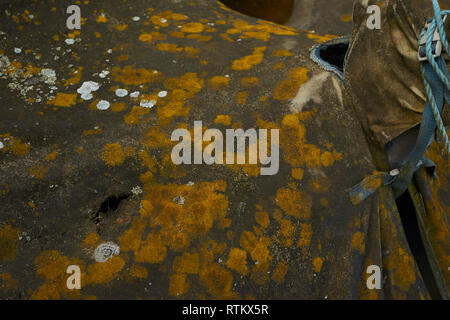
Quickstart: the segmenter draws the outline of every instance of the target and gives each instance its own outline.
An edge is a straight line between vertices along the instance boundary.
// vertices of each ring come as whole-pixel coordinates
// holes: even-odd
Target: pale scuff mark
[[[291,101],[290,108],[290,112],[295,113],[301,112],[305,105],[311,101],[318,104],[319,104],[323,101],[321,97],[323,93],[321,91],[323,85],[328,78],[332,75],[326,71],[321,73],[314,76],[300,87],[295,98]]]

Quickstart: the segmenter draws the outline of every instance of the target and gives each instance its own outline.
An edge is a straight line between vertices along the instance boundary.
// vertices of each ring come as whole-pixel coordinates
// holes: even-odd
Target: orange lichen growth
[[[189,288],[189,284],[186,280],[186,274],[174,274],[170,277],[169,284],[169,294],[176,297],[180,296],[186,293],[188,293],[187,292]]]
[[[46,174],[47,174],[48,170],[49,169],[42,165],[37,165],[29,168],[29,172],[31,177],[39,179],[43,179]]]
[[[174,271],[179,274],[185,274],[187,273],[192,274],[196,274],[199,272],[200,266],[200,261],[199,254],[195,253],[191,254],[186,252],[181,256],[179,256],[174,259],[173,268]]]
[[[140,218],[133,220],[131,228],[126,231],[118,238],[120,245],[121,251],[135,251],[141,246],[142,242],[142,238],[141,234],[147,224],[146,220]],[[144,209],[150,209],[146,205]]]
[[[294,179],[298,180],[302,180],[304,175],[304,170],[300,168],[292,168],[291,170],[291,174]]]
[[[247,252],[241,249],[237,248],[232,248],[230,251],[228,261],[227,259],[226,265],[229,269],[233,270],[243,275],[247,275],[249,271],[247,265]]]
[[[286,214],[302,220],[306,220],[310,218],[311,214],[312,201],[309,194],[299,190],[295,186],[284,187],[278,190],[276,196],[277,204],[284,212]]]
[[[152,233],[147,236],[147,238],[142,244],[135,254],[135,258],[137,262],[143,262],[151,264],[156,264],[162,262],[165,258],[167,253],[167,249],[164,243],[160,234],[154,233],[153,235]]]
[[[283,261],[282,261],[278,263],[274,271],[273,270],[272,279],[276,282],[280,283],[284,282],[285,276],[287,273],[288,269],[288,265]]]
[[[0,276],[0,283],[2,283],[2,289],[3,289],[7,291],[16,289],[19,283],[20,282],[16,279],[14,279],[10,273],[1,273]]]
[[[26,143],[22,143],[22,139],[14,137],[8,134],[0,134],[0,138],[3,138],[4,141],[8,141],[8,143],[4,143],[4,147],[1,149],[3,152],[12,151],[14,155],[19,156],[23,156],[29,153],[30,148],[30,144]]]
[[[196,73],[187,73],[179,78],[170,78],[165,81],[164,85],[168,90],[172,90],[167,103],[157,109],[158,118],[160,124],[167,124],[175,117],[186,117],[189,113],[190,107],[185,107],[186,100],[193,97],[194,95],[202,90],[204,84],[204,80],[199,78]]]
[[[221,76],[215,76],[208,80],[209,85],[213,88],[213,89],[218,90],[222,89],[228,86],[230,81],[230,79],[229,77]]]
[[[278,83],[274,90],[273,95],[275,99],[280,100],[287,100],[294,99],[301,85],[305,83],[309,79],[308,76],[309,69],[302,67],[296,67],[291,70],[287,76],[287,79],[282,81]]]
[[[54,151],[46,155],[45,159],[48,161],[52,161],[55,160],[58,154],[58,151]]]
[[[125,66],[122,70],[118,67],[112,67],[112,75],[115,81],[123,83],[125,85],[139,85],[147,83],[151,83],[160,80],[162,76],[161,72],[154,73],[154,70],[148,70],[144,68],[135,69],[131,66]]]
[[[280,242],[281,245],[285,247],[291,247],[293,243],[293,238],[295,230],[295,228],[291,221],[290,221],[286,219],[282,219],[280,222],[280,227],[278,233],[277,241]]]
[[[243,92],[239,92],[236,97],[236,102],[239,104],[245,104],[249,95],[249,93],[245,91],[241,91]]]
[[[100,237],[97,232],[91,232],[85,237],[82,243],[82,246],[95,247],[98,243],[99,245]]]
[[[356,232],[353,236],[352,241],[352,247],[357,250],[358,250],[362,253],[364,253],[365,249],[364,234],[360,232]]]
[[[58,92],[53,100],[51,100],[47,101],[47,104],[49,104],[61,107],[69,107],[75,104],[76,102],[77,94],[72,94],[60,93]]]
[[[32,293],[30,299],[34,300],[51,299],[58,299],[70,297],[70,296],[79,298],[80,294],[79,290],[69,290],[67,287],[66,282],[68,275],[66,272],[68,265],[79,265],[82,271],[85,268],[82,262],[78,260],[72,260],[55,250],[48,250],[50,251],[45,251],[35,258],[34,262],[36,267],[36,273],[44,279],[44,283],[39,287],[37,291]]]
[[[115,102],[111,104],[111,110],[114,112],[120,112],[125,110],[126,108],[126,107],[125,103],[121,102]]]
[[[71,72],[70,75],[72,77],[66,80],[65,79],[64,86],[66,86],[78,84],[81,80],[83,67],[79,66],[76,70]]]
[[[141,279],[145,279],[148,277],[148,273],[146,268],[142,266],[135,264],[133,264],[130,268],[129,273],[131,277]]]
[[[231,116],[227,115],[218,115],[214,120],[215,123],[217,124],[221,124],[227,126],[229,126],[230,125],[232,120]]]
[[[97,17],[96,22],[101,23],[106,23],[108,20],[106,16],[103,13],[101,14]]]
[[[134,125],[138,124],[145,114],[149,113],[151,109],[138,106],[133,106],[131,110],[128,114],[124,116],[124,122],[130,125]]]
[[[201,270],[199,274],[199,279],[201,284],[206,287],[207,292],[216,298],[227,299],[231,299],[234,295],[232,291],[233,281],[233,277],[231,273],[227,270],[221,267],[215,263],[211,263]]]
[[[6,225],[3,227],[0,226],[0,261],[3,262],[14,260],[16,256],[18,244],[18,237],[21,230],[13,228],[11,225]]]
[[[87,271],[87,278],[86,282],[90,284],[101,284],[106,283],[114,279],[118,274],[123,269],[125,265],[125,261],[122,257],[118,256],[114,256],[103,263],[95,263],[88,266]]]
[[[125,154],[120,143],[108,143],[110,144],[106,144],[103,148],[103,151],[101,155],[101,157],[104,161],[106,165],[111,166],[117,166],[122,164],[125,159]]]
[[[323,36],[316,34],[313,33],[309,31],[307,33],[307,37],[310,39],[312,39],[319,43],[323,43],[323,42],[338,38],[339,38],[338,36],[327,34]]]
[[[121,31],[125,31],[128,27],[128,25],[126,24],[122,24],[120,25],[116,25],[115,28],[116,30]]]
[[[265,50],[266,50],[266,47],[256,47],[251,55],[245,56],[244,57],[233,61],[232,66],[231,66],[233,70],[239,70],[237,71],[248,70],[252,68],[252,67],[261,63],[263,59]]]
[[[234,28],[227,29],[227,34],[239,34],[242,39],[251,38],[266,41],[270,40],[271,34],[280,35],[296,35],[297,33],[294,29],[265,21],[259,20],[257,24],[249,24],[248,22],[241,19],[234,19],[233,24]]]
[[[275,50],[272,55],[272,56],[277,57],[285,57],[292,56],[293,54],[293,53],[287,50]]]
[[[317,258],[314,258],[312,262],[313,266],[313,270],[316,272],[320,272],[322,268],[324,260],[324,259],[320,257],[315,257]]]
[[[183,24],[180,30],[181,32],[190,33],[200,33],[205,29],[205,25],[201,24],[203,23],[193,22]]]
[[[183,48],[179,47],[175,44],[165,43],[158,43],[156,46],[157,49],[161,51],[165,51],[174,52],[174,53],[183,51]]]
[[[289,114],[284,117],[282,121],[282,126],[280,136],[281,141],[290,141],[290,144],[282,144],[281,147],[284,151],[283,156],[284,160],[292,166],[297,167],[305,166],[319,168],[325,166],[329,166],[333,165],[335,161],[343,159],[341,153],[334,151],[324,151],[312,144],[307,144],[306,137],[306,129],[303,123],[299,122],[302,116],[302,112],[297,114]]]
[[[306,250],[309,246],[311,241],[312,235],[312,228],[311,224],[303,223],[301,224],[300,225],[300,234],[299,239],[297,243],[297,247],[300,247],[305,254]]]
[[[154,42],[158,41],[165,40],[167,39],[167,35],[161,33],[156,31],[152,31],[154,32],[147,33],[145,32],[141,34],[140,35],[138,39],[143,42]]]
[[[397,250],[392,250],[390,254],[383,261],[383,267],[390,271],[391,271],[391,278],[392,284],[398,287],[403,291],[407,291],[416,281],[415,268],[415,263],[411,255],[402,248],[400,246]]]
[[[242,84],[247,87],[252,87],[258,85],[259,81],[260,80],[256,77],[244,77],[241,81]]]
[[[266,228],[269,226],[269,216],[267,212],[259,211],[258,210],[255,214],[255,219],[256,221],[261,227]]]
[[[340,20],[343,22],[351,22],[352,20],[352,14],[343,14],[342,16],[341,14]]]

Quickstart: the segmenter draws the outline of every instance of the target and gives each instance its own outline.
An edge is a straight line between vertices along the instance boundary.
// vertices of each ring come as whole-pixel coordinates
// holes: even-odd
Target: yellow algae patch
[[[309,246],[311,241],[312,235],[312,228],[311,224],[310,224],[302,223],[304,224],[300,224],[300,236],[296,246],[302,248],[303,252],[306,252],[306,250]]]
[[[58,92],[53,100],[50,100],[46,103],[61,107],[69,107],[76,103],[77,94],[72,94],[60,93]]]
[[[241,81],[242,84],[247,87],[252,87],[258,85],[259,81],[260,80],[256,77],[244,77]]]
[[[38,165],[30,167],[29,172],[31,177],[39,179],[43,179],[46,174],[48,171],[48,170],[45,166],[41,165]]]
[[[280,100],[289,100],[295,98],[300,87],[303,84],[308,80],[308,69],[303,67],[296,67],[291,70],[288,75],[286,80],[284,80],[277,84],[277,86],[275,87],[273,95],[275,99]]]
[[[88,266],[87,271],[87,283],[92,284],[101,284],[106,283],[114,279],[118,274],[124,267],[125,263],[124,259],[119,256],[115,256],[102,263],[95,263]]]
[[[233,61],[232,65],[232,69],[240,71],[244,70],[248,70],[252,68],[252,67],[261,63],[263,59],[265,50],[266,50],[266,47],[255,47],[252,54],[239,59]]]
[[[169,286],[169,294],[176,297],[184,294],[188,292],[189,286],[188,282],[186,280],[186,274],[175,274],[170,277]]]
[[[353,235],[352,242],[352,246],[353,248],[358,250],[362,253],[364,253],[365,249],[364,237],[363,233],[359,232],[357,232]]]
[[[246,251],[243,250],[238,248],[232,248],[230,251],[228,261],[227,259],[226,266],[230,269],[236,271],[243,275],[247,275],[249,271],[247,265],[247,255]]]
[[[245,104],[249,95],[249,93],[245,91],[243,91],[238,93],[236,99],[237,103],[241,104]]]
[[[160,80],[162,76],[160,72],[154,74],[154,70],[148,70],[144,68],[135,69],[131,66],[127,66],[122,69],[118,67],[112,67],[112,74],[115,81],[120,82],[126,85],[140,85],[145,83],[149,83]]]
[[[284,282],[285,276],[287,273],[288,269],[288,265],[283,261],[282,261],[278,263],[274,271],[273,270],[272,278],[275,282],[280,283]]]
[[[173,268],[176,273],[181,274],[189,273],[190,274],[196,274],[199,272],[200,264],[200,259],[199,254],[196,253],[192,254],[186,252],[181,256],[179,256],[174,259]]]
[[[255,214],[255,219],[256,221],[261,227],[266,228],[269,226],[269,216],[267,212],[259,211],[258,210]]]
[[[208,83],[213,89],[218,90],[222,89],[228,86],[230,81],[230,78],[223,76],[215,76],[208,80]]]
[[[18,238],[20,231],[19,229],[12,228],[11,225],[7,225],[3,227],[0,226],[0,261],[4,262],[13,260],[16,256],[18,243]]]
[[[312,262],[313,266],[313,270],[316,272],[320,272],[322,268],[324,260],[320,257],[315,257],[317,258],[314,258]]]
[[[190,33],[200,33],[205,29],[205,25],[204,25],[201,23],[196,22],[193,22],[189,23],[183,24],[180,30],[181,32]]]
[[[46,155],[45,159],[48,161],[52,161],[55,160],[58,154],[58,151],[54,151]]]
[[[125,154],[120,143],[109,143],[111,144],[106,144],[103,148],[103,153],[102,151],[101,157],[104,161],[106,165],[111,166],[117,166],[122,164],[125,158]]]
[[[415,272],[415,264],[413,259],[403,248],[399,248],[395,250],[392,250],[390,255],[384,260],[383,259],[384,264],[383,265],[387,270],[392,271],[391,278],[393,285],[398,286],[401,290],[406,291],[410,288],[411,285],[415,283],[416,279]]]
[[[317,168],[331,166],[337,161],[342,159],[342,154],[334,150],[332,151],[323,151],[314,145],[306,143],[306,127],[299,121],[303,117],[302,112],[297,114],[289,114],[284,117],[282,121],[281,135],[280,139],[283,141],[290,141],[290,144],[282,144],[281,147],[283,150],[283,159],[292,166],[297,167],[305,166]]]
[[[145,279],[148,277],[148,273],[146,268],[142,266],[135,264],[133,264],[130,268],[129,272],[131,277],[139,279]]]
[[[135,255],[136,262],[143,262],[151,264],[156,264],[162,262],[165,258],[167,253],[167,249],[162,240],[160,235],[155,233],[156,234],[149,234],[146,239],[141,246],[137,251]]]
[[[290,187],[285,187],[278,190],[276,196],[277,201],[277,205],[283,210],[285,214],[304,220],[310,219],[311,213],[312,201],[310,197],[307,193],[300,191],[294,186],[288,186]]]
[[[291,170],[291,174],[294,179],[298,180],[302,180],[304,175],[304,170],[300,168],[292,168]]]

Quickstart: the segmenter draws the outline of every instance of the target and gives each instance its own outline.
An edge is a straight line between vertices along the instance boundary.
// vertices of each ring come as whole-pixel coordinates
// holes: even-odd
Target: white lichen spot
[[[119,97],[124,97],[128,95],[128,91],[125,89],[119,89],[121,88],[115,90],[115,94]]]
[[[68,45],[71,45],[75,43],[75,40],[71,38],[67,38],[69,39],[65,39],[65,43]]]
[[[54,85],[56,81],[56,74],[54,70],[47,68],[45,68],[41,70],[40,74],[42,77],[45,83],[50,85]]]
[[[105,110],[109,109],[110,105],[110,103],[109,102],[105,100],[102,100],[97,103],[97,109],[101,110]]]
[[[3,149],[4,147],[4,145],[1,141],[0,143],[0,149]]]
[[[17,54],[20,54],[22,51],[22,49],[20,48],[14,48],[14,52]]]
[[[133,98],[138,98],[140,94],[140,92],[139,91],[135,91],[131,93],[130,92],[130,97]]]
[[[163,98],[167,96],[167,91],[161,91],[158,93],[158,97]]]
[[[77,89],[77,92],[82,96],[80,97],[84,100],[88,100],[92,99],[92,92],[98,90],[100,86],[97,82],[91,81],[85,81],[80,88]]]
[[[101,78],[105,78],[109,73],[109,71],[105,70],[104,70],[100,72],[99,77]]]
[[[143,193],[142,188],[140,186],[136,186],[132,188],[131,191],[134,195],[138,195]]]
[[[185,198],[182,196],[179,195],[175,197],[175,199],[174,197],[172,201],[178,205],[184,205],[185,201]]]
[[[136,16],[132,18],[132,20],[137,22],[138,20],[139,22],[140,18],[139,16]]]
[[[106,242],[101,244],[95,249],[94,254],[94,258],[96,262],[104,263],[115,255],[119,255],[120,253],[120,247],[116,244],[113,242]]]
[[[147,108],[151,108],[155,105],[157,101],[153,100],[141,100],[140,105],[142,107]]]

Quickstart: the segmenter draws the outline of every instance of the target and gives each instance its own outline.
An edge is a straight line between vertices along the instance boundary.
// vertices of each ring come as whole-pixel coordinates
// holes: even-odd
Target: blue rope
[[[450,14],[450,10],[441,11],[437,0],[433,0],[434,17],[429,26],[426,42],[426,53],[428,61],[439,78],[445,85],[448,91],[450,88],[450,78],[448,77],[448,73],[444,74],[433,56],[433,47],[432,49],[433,36],[437,27],[444,49],[450,56],[450,48],[444,28],[444,23],[441,17],[447,14]],[[424,66],[422,64],[421,68],[426,91],[437,126],[438,135],[443,145],[443,149],[442,151],[443,155],[448,157],[450,154],[450,142],[441,116],[430,85],[425,76]],[[421,34],[420,38],[421,40],[427,31],[425,27]]]

